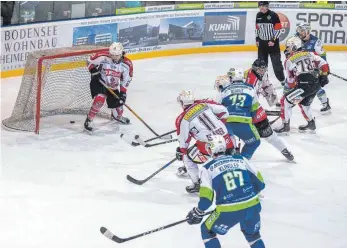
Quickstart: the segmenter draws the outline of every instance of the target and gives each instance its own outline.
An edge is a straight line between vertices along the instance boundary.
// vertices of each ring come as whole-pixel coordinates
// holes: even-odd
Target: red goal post
[[[40,121],[42,117],[67,114],[80,115],[87,115],[92,103],[89,86],[90,78],[90,74],[86,65],[86,61],[91,55],[99,52],[108,51],[108,47],[86,46],[76,46],[78,47],[62,48],[34,52],[28,56],[20,88],[12,114],[9,118],[3,120],[2,124],[4,128],[15,131],[25,131],[34,132],[38,134],[40,130]],[[109,117],[110,113],[106,107],[103,107],[100,112],[100,116]]]

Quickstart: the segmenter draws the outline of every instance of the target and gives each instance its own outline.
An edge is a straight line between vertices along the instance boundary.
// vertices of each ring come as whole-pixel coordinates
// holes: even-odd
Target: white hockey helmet
[[[298,34],[301,39],[305,39],[310,33],[311,29],[311,25],[308,23],[299,23],[296,29],[297,34]]]
[[[303,47],[302,40],[298,37],[294,36],[290,38],[286,41],[286,48],[288,51],[290,53],[301,50]]]
[[[241,69],[235,68],[230,68],[227,74],[228,74],[229,78],[231,83],[242,81],[244,81],[244,73]]]
[[[122,44],[119,42],[114,42],[110,45],[109,50],[110,55],[114,58],[117,58],[117,56],[119,60],[120,58],[123,54],[124,49]]]
[[[190,90],[182,90],[179,94],[177,98],[177,102],[179,102],[183,108],[187,106],[192,105],[194,103],[195,99],[193,92]]]
[[[224,154],[226,150],[226,142],[223,136],[219,135],[212,135],[210,140],[206,143],[206,150],[211,156],[213,155],[222,154],[220,153]]]
[[[215,81],[215,89],[220,92],[225,88],[230,85],[230,80],[228,76],[226,75],[221,75],[223,76],[218,76]]]

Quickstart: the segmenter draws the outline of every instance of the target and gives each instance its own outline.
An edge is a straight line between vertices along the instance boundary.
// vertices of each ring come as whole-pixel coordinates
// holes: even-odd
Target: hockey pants
[[[283,64],[282,65],[281,56],[279,43],[280,42],[276,41],[273,47],[268,46],[268,41],[259,40],[258,54],[258,58],[264,60],[268,65],[268,56],[270,56],[274,72],[277,79],[281,82],[285,80]]]
[[[242,149],[241,154],[243,156],[248,159],[252,159],[251,158],[256,150],[260,144],[260,136],[255,126],[252,124],[245,123],[227,122],[226,125],[228,131],[231,136],[234,135],[240,138],[245,144]]]
[[[220,248],[221,246],[219,241],[216,234],[225,235],[232,227],[239,223],[242,231],[251,248],[266,248],[261,238],[260,232],[261,222],[260,217],[261,207],[260,203],[256,205],[242,210],[231,212],[219,212],[216,210],[209,216],[201,226],[201,235],[204,242],[206,248]]]

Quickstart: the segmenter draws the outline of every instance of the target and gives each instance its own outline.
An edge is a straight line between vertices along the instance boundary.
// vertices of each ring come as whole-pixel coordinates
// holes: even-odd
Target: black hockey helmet
[[[258,7],[263,6],[267,6],[268,8],[269,4],[269,1],[258,1]]]
[[[266,72],[267,70],[267,65],[265,61],[260,59],[256,59],[253,63],[252,65],[252,69],[253,71],[256,75],[259,80],[262,80],[262,78]]]

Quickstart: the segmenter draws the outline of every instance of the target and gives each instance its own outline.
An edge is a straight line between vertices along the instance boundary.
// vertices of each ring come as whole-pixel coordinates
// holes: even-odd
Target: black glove
[[[120,100],[120,104],[124,105],[123,104],[125,103],[127,96],[126,92],[123,92],[121,91],[118,96]]]
[[[286,58],[288,58],[290,54],[290,53],[287,48],[284,50],[284,54]]]
[[[204,212],[199,209],[196,207],[194,207],[188,214],[186,218],[188,218],[187,223],[188,221],[188,224],[192,225],[201,223],[202,220],[204,216]]]
[[[180,147],[177,147],[176,152],[176,157],[178,161],[182,161],[183,159],[184,154],[181,150]]]
[[[319,78],[319,82],[321,86],[322,87],[323,87],[330,82],[329,81],[329,80],[327,75],[320,75]]]

